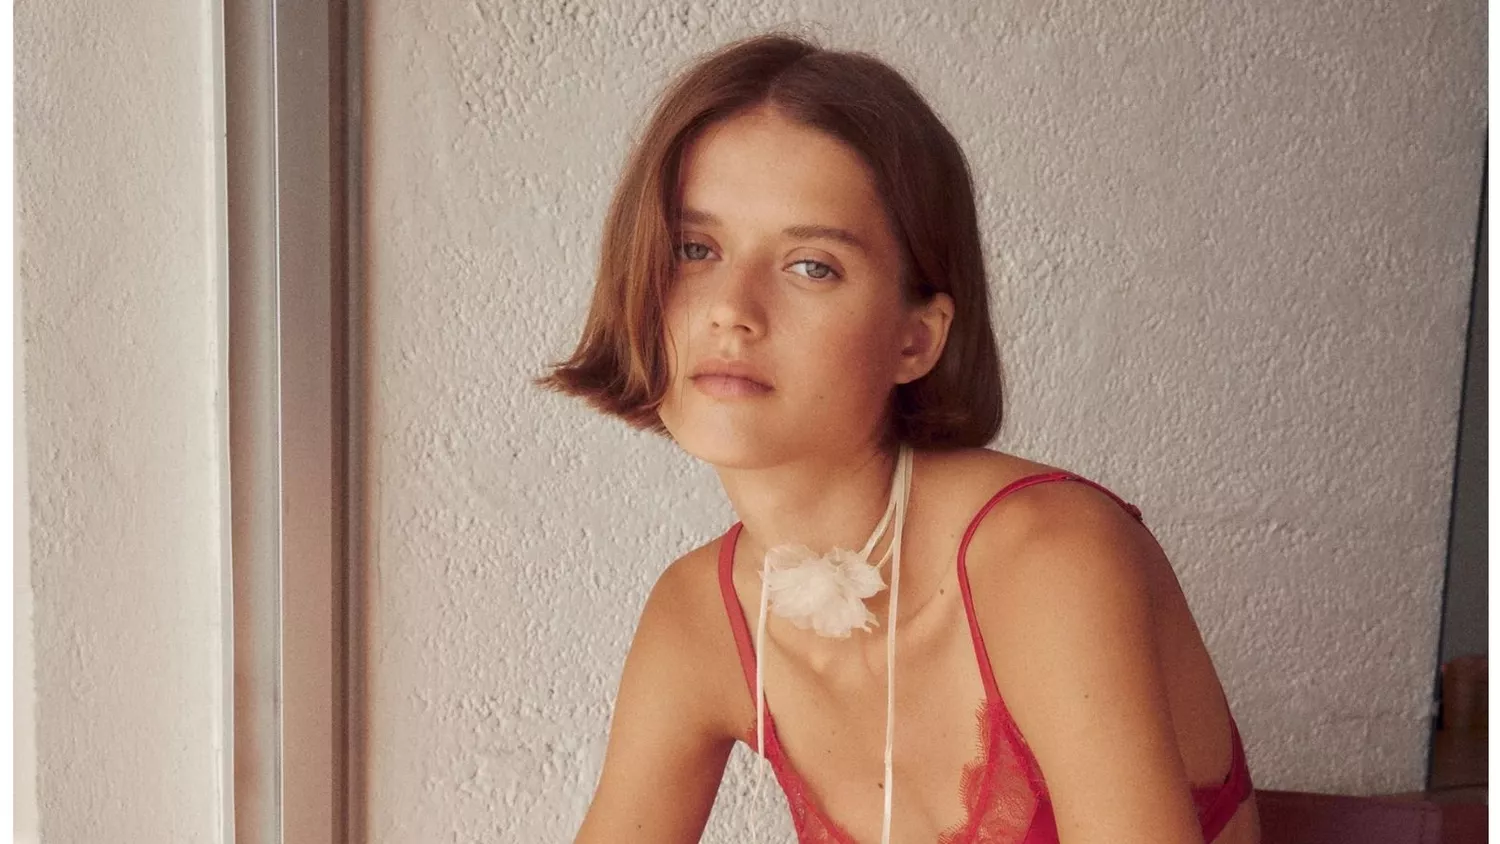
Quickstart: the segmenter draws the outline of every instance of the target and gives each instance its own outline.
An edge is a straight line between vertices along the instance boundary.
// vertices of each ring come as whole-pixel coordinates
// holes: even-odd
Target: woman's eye
[[[833,267],[823,262],[810,259],[804,259],[791,264],[792,269],[806,265],[807,269],[797,273],[809,279],[819,281],[836,279],[840,277]],[[692,241],[680,241],[675,249],[679,258],[692,262],[704,261],[712,257],[712,249],[704,244]]]
[[[680,243],[678,247],[678,252],[680,256],[688,260],[693,261],[703,260],[708,257],[709,249],[703,244],[689,241]],[[702,254],[698,254],[697,250],[702,250]]]
[[[827,280],[838,278],[838,274],[831,266],[821,262],[809,259],[804,259],[793,264],[792,267],[808,265],[808,271],[805,273],[800,273],[813,280]]]

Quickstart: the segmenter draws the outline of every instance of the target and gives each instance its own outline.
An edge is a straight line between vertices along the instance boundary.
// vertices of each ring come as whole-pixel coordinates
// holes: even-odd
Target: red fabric
[[[1050,473],[1024,477],[1001,490],[974,515],[961,541],[957,561],[959,584],[987,698],[976,708],[977,759],[965,766],[960,779],[966,819],[941,835],[937,844],[1058,844],[1058,834],[1045,782],[1035,759],[1001,698],[975,614],[966,561],[967,548],[983,517],[1008,494],[1034,484],[1062,480],[1080,481],[1106,493],[1140,521],[1142,512],[1095,482],[1070,473]],[[856,844],[852,838],[819,810],[805,784],[782,751],[771,712],[766,711],[766,755],[785,794],[800,844]],[[1232,756],[1229,771],[1221,785],[1192,789],[1205,841],[1212,842],[1251,793],[1252,785],[1240,736],[1231,713]],[[728,530],[721,543],[719,573],[722,594],[752,700],[755,694],[755,657],[753,640],[731,579],[734,551],[743,524],[737,523]],[[743,738],[753,750],[757,745],[753,722]]]

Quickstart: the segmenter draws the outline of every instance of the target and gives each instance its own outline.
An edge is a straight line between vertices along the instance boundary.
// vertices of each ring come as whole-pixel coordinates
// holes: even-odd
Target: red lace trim
[[[977,729],[977,758],[964,766],[959,780],[965,813],[964,819],[939,835],[937,844],[996,844],[1020,841],[1029,828],[1040,802],[1046,799],[1046,790],[1024,741],[1014,729],[1003,703],[995,699],[980,704],[975,713]],[[782,751],[773,721],[768,718],[766,754],[788,801],[788,807],[800,844],[856,844],[855,840],[817,806],[808,787]],[[746,745],[756,748],[754,723],[746,732]]]
[[[966,818],[940,834],[936,844],[1015,844],[1019,842],[1052,844],[1058,840],[1048,791],[1035,760],[1000,699],[984,701],[975,711],[978,757],[964,766],[960,776],[961,796]],[[808,787],[783,753],[773,721],[768,712],[766,754],[788,802],[788,807],[800,844],[857,844],[854,839],[816,805]],[[1193,787],[1192,796],[1208,841],[1216,837],[1240,803],[1249,795],[1251,785],[1240,738],[1236,729],[1230,770],[1221,785]],[[756,748],[754,722],[744,735],[747,747]]]

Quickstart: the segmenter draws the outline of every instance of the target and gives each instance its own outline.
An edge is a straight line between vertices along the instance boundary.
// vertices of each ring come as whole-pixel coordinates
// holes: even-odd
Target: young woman
[[[578,350],[541,381],[674,442],[715,468],[740,521],[722,536],[667,566],[647,601],[623,673],[602,775],[578,842],[692,842],[702,834],[734,741],[743,741],[770,760],[802,842],[1062,842],[1068,844],[1256,843],[1259,829],[1242,745],[1219,681],[1171,567],[1134,507],[1081,476],[987,448],[1002,423],[1001,383],[970,177],[961,148],[901,75],[870,56],[824,50],[798,37],[771,34],[731,44],[702,59],[670,85],[633,153],[610,206],[592,309]]]

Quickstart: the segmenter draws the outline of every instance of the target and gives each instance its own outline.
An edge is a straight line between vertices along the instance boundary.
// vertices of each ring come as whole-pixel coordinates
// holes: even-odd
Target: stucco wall
[[[976,175],[1012,413],[996,447],[1084,472],[1137,503],[1173,559],[1230,694],[1259,786],[1374,794],[1422,787],[1484,127],[1482,4],[1329,0],[1182,4],[869,2],[853,17],[846,2],[420,3],[368,2],[368,238],[376,388],[371,413],[375,512],[370,821],[373,841],[567,840],[580,820],[598,774],[618,673],[647,590],[667,561],[724,530],[733,519],[712,474],[659,441],[525,383],[574,343],[586,309],[606,202],[630,141],[665,78],[701,51],[773,24],[815,21],[829,46],[872,50],[909,74],[964,143]],[[788,831],[779,797],[749,797],[745,753],[737,750],[707,839],[766,840]]]
[[[26,411],[20,298],[23,291],[18,288],[15,295],[14,328],[14,449],[13,478],[15,531],[13,540],[15,575],[14,581],[13,716],[14,839],[17,844],[37,844],[39,826],[36,787],[35,657],[30,556],[28,486],[25,429]]]
[[[30,518],[30,585],[33,590],[36,794],[41,840],[51,844],[118,842],[215,842],[226,839],[226,753],[223,578],[229,561],[223,545],[223,347],[222,197],[216,194],[222,124],[215,121],[214,4],[142,1],[99,5],[60,1],[18,4],[15,12],[17,277],[23,296],[24,406]]]

